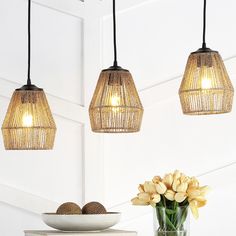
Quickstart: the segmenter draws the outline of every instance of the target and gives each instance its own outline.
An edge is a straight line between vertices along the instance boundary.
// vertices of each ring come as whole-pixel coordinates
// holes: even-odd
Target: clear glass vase
[[[177,206],[174,204],[168,207],[164,207],[156,206],[154,209],[154,236],[189,236],[189,207],[187,206]]]

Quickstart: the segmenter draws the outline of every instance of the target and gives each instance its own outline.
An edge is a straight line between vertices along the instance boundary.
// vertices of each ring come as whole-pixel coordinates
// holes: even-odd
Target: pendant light
[[[10,150],[43,150],[52,149],[53,147],[56,130],[56,126],[53,118],[43,89],[37,87],[31,83],[30,73],[30,69],[31,43],[30,44],[31,28],[30,24],[31,18],[31,0],[29,0],[28,3],[28,73],[27,84],[20,88],[15,90],[11,99],[2,127],[2,132],[4,141],[5,149]]]
[[[99,78],[91,103],[89,108],[89,112],[92,131],[100,133],[127,133],[138,132],[140,129],[142,120],[143,112],[143,108],[140,99],[130,72],[118,66],[117,59],[116,31],[116,13],[115,0],[113,0],[113,22],[114,44],[114,64],[109,68],[102,71]]]
[[[194,52],[189,56],[183,79],[179,90],[179,94],[182,107],[183,113],[189,115],[207,115],[214,114],[227,113],[231,111],[233,101],[234,89],[228,75],[222,59],[219,53],[210,49],[206,47],[205,34],[206,36],[206,0],[204,0],[203,21],[203,42],[202,47],[198,51]]]

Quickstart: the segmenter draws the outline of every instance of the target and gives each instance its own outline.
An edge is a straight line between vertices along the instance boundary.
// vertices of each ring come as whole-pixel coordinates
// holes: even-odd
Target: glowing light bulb
[[[113,97],[112,95],[110,102],[112,106],[112,107],[116,107],[120,105],[120,96],[114,95]],[[114,112],[118,112],[119,110],[119,108],[112,108],[113,113]]]
[[[212,82],[211,78],[203,77],[201,81],[201,88],[204,89],[211,89],[212,87]]]
[[[23,127],[32,127],[33,123],[33,116],[31,114],[27,113],[25,113],[22,118],[22,121]]]
[[[111,105],[114,106],[119,106],[120,104],[120,97],[116,95],[115,95],[111,97]]]

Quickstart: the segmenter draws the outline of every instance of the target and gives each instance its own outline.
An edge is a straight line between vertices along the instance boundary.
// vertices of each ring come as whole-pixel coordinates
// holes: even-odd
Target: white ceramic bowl
[[[121,213],[116,212],[112,212],[112,213],[103,214],[91,215],[61,215],[50,213],[46,213],[42,214],[42,218],[45,223],[49,226],[55,229],[65,231],[98,231],[107,229],[113,226],[119,222],[121,217]]]

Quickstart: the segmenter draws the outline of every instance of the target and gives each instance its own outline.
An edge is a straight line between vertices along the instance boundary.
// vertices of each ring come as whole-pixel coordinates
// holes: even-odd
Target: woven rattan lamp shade
[[[208,49],[200,50],[190,54],[187,64],[182,82],[179,90],[179,94],[183,112],[184,114],[193,115],[204,115],[224,113],[230,112],[232,108],[234,90],[221,57],[218,52]]]
[[[108,133],[125,133],[138,132],[140,129],[143,113],[143,108],[136,89],[132,76],[129,71],[122,69],[108,69],[101,72],[90,106],[89,111],[92,130],[95,132]]]
[[[5,148],[7,150],[43,150],[52,149],[54,144],[54,140],[56,131],[56,126],[49,107],[44,91],[41,89],[27,90],[21,89],[17,89],[13,94],[9,107],[2,126],[2,130]]]

